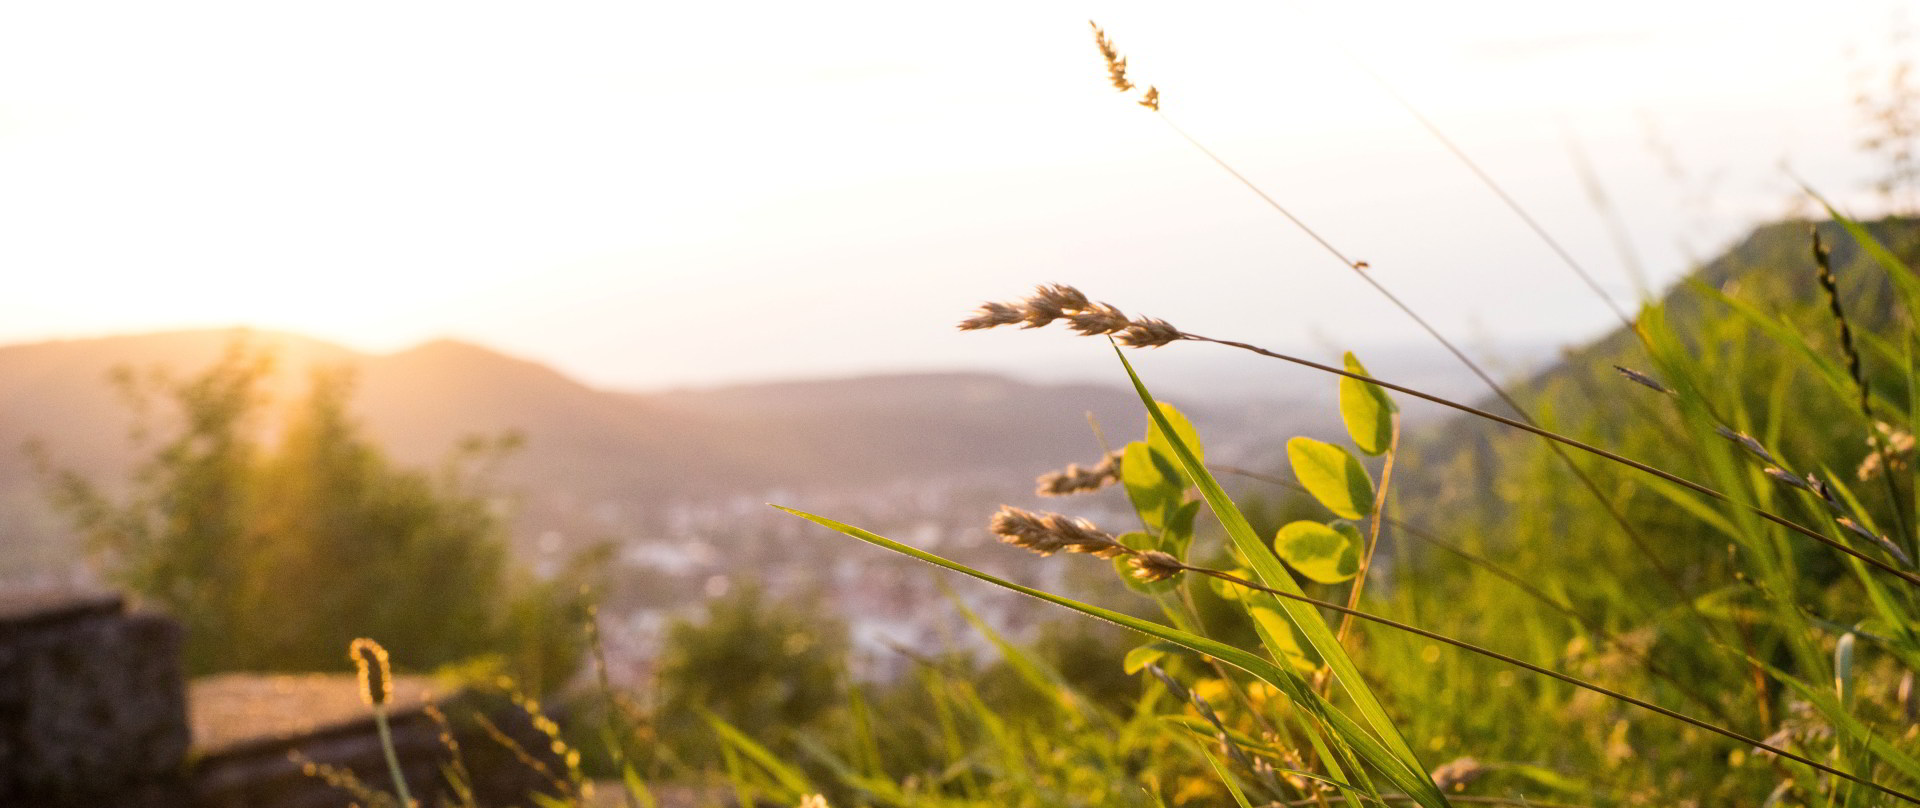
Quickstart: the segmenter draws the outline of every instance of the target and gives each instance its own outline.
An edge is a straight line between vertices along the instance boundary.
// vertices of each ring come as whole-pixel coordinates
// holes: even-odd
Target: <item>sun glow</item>
[[[588,4],[515,12],[452,3],[336,4],[319,9],[227,3],[121,7],[104,16],[61,4],[0,10],[0,264],[14,270],[0,304],[0,339],[232,324],[300,330],[373,348],[453,333],[552,358],[603,338],[636,338],[635,308],[686,327],[699,315],[687,301],[753,292],[768,301],[840,300],[892,290],[900,323],[944,322],[979,298],[1082,266],[1114,293],[1154,294],[1169,259],[1219,283],[1309,254],[1146,113],[1112,94],[1085,30],[1088,12],[1099,16],[1143,82],[1159,85],[1170,114],[1365,252],[1383,272],[1421,265],[1416,283],[1462,265],[1521,267],[1532,255],[1488,256],[1486,235],[1430,225],[1436,204],[1503,228],[1498,210],[1343,51],[1391,81],[1579,242],[1608,250],[1567,164],[1566,139],[1577,133],[1642,217],[1649,245],[1723,237],[1776,206],[1780,156],[1838,188],[1859,172],[1842,161],[1856,135],[1837,58],[1771,58],[1811,35],[1770,4],[1615,3],[1603,19],[1568,16],[1549,5],[1506,1],[1457,4],[1393,3],[1383,14],[1305,3],[1047,6],[986,2],[940,17],[904,3],[847,2],[823,8]],[[1704,234],[1673,232],[1675,188],[1646,150],[1654,125],[1706,172],[1739,160],[1747,184],[1724,189]],[[966,351],[930,328],[926,340],[859,346],[881,364],[954,359]],[[1287,312],[1315,328],[1366,315],[1365,306],[1341,301]],[[1504,325],[1534,332],[1601,318],[1573,295],[1538,289],[1582,313]],[[673,372],[752,373],[751,358],[706,356]],[[850,346],[820,341],[781,362],[849,361]],[[1340,299],[1338,281],[1311,275],[1275,281]],[[768,322],[760,341],[790,342],[799,325]],[[1399,222],[1397,239],[1378,238],[1375,222]],[[903,277],[915,284],[913,300],[896,299]],[[1682,267],[1677,249],[1649,262]]]

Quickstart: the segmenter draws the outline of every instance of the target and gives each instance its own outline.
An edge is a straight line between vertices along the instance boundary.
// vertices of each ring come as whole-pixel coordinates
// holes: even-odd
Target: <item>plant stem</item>
[[[401,801],[402,808],[413,808],[414,804],[400,765],[390,729],[387,709],[384,704],[376,704],[373,708],[374,717],[383,753],[395,786],[397,795]]]

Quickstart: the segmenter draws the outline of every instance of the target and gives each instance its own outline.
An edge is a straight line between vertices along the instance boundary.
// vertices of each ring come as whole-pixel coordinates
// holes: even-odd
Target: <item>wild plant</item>
[[[1649,449],[1637,456],[1549,424],[1568,415],[1561,398],[1535,393],[1531,405],[1504,389],[1373,276],[1210,150],[1207,154],[1416,321],[1483,380],[1512,416],[1371,377],[1350,353],[1339,367],[1126,314],[1067,285],[1043,286],[1021,301],[987,303],[960,328],[1042,327],[1061,320],[1077,334],[1109,338],[1150,421],[1147,436],[1085,469],[1076,465],[1040,479],[1041,494],[1082,493],[1116,482],[1124,488],[1143,529],[1114,532],[1066,515],[1005,508],[990,521],[1002,541],[1041,555],[1084,554],[1108,561],[1166,617],[1162,624],[1006,580],[822,516],[783,509],[850,536],[1152,637],[1125,660],[1174,695],[1193,691],[1183,679],[1222,681],[1234,699],[1202,710],[1214,744],[1202,755],[1239,802],[1447,805],[1451,795],[1487,775],[1520,801],[1550,792],[1604,804],[1683,799],[1862,805],[1920,801],[1915,700],[1916,481],[1911,462],[1920,277],[1869,228],[1827,208],[1855,248],[1854,275],[1875,267],[1888,290],[1885,316],[1850,319],[1836,266],[1820,239],[1795,262],[1818,288],[1833,338],[1703,283],[1625,318],[1632,353],[1615,350],[1620,372],[1655,398],[1628,402],[1646,421],[1612,421],[1599,432]],[[1298,436],[1286,443],[1294,483],[1331,515],[1258,534],[1208,466],[1198,435],[1181,413],[1152,396],[1121,349],[1203,342],[1244,350],[1341,377],[1341,413],[1353,449]],[[1506,441],[1492,450],[1525,463],[1526,491],[1511,496],[1529,529],[1502,541],[1451,542],[1386,515],[1402,450],[1398,410],[1390,391],[1545,440],[1549,455]],[[1666,595],[1654,597],[1617,565],[1574,569],[1538,543],[1577,540],[1604,553],[1586,514],[1610,520]],[[1196,579],[1238,603],[1259,636],[1258,648],[1222,643],[1193,609]],[[1571,727],[1586,750],[1532,748],[1521,761],[1488,763],[1458,732],[1500,733],[1548,744],[1554,736],[1527,725]],[[1390,590],[1367,586],[1383,536],[1442,548],[1474,570],[1441,569],[1431,554],[1398,553]],[[1829,466],[1835,431],[1869,447],[1856,475],[1881,491],[1856,490]],[[1539,662],[1461,636],[1510,616]],[[1096,25],[1094,39],[1117,91],[1139,92],[1118,49]],[[1195,523],[1203,504],[1225,538],[1220,562],[1209,563]],[[1620,772],[1639,746],[1686,764],[1662,771],[1654,759]],[[1784,404],[1806,373],[1819,400]],[[1449,690],[1487,695],[1479,705],[1450,703]],[[1644,696],[1595,678],[1627,679],[1652,689]],[[1163,97],[1151,86],[1137,101],[1158,114]],[[1444,645],[1479,659],[1443,665]],[[1258,687],[1284,695],[1277,705],[1248,697]],[[1441,767],[1422,759],[1421,749],[1456,757]],[[1471,584],[1483,574],[1499,580],[1497,595]],[[1561,496],[1557,480],[1576,483],[1582,497]],[[1762,372],[1727,376],[1728,361]],[[1750,401],[1758,388],[1769,393],[1764,411]],[[1818,410],[1827,421],[1795,423]]]

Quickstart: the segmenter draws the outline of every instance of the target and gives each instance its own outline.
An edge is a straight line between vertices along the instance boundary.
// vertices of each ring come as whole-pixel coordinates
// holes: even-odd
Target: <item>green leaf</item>
[[[1179,505],[1171,509],[1163,529],[1159,549],[1184,558],[1194,536],[1194,522],[1202,503],[1198,500],[1192,500]]]
[[[1161,528],[1167,520],[1168,511],[1177,506],[1186,488],[1185,479],[1171,459],[1170,455],[1153,450],[1148,443],[1136,441],[1127,445],[1123,450],[1121,464],[1121,481],[1130,499],[1143,521],[1155,528]]]
[[[1156,641],[1133,649],[1126,654],[1123,660],[1123,669],[1128,675],[1137,673],[1148,665],[1156,663],[1168,654],[1184,650],[1178,645],[1165,641]]]
[[[1172,429],[1174,435],[1200,459],[1204,461],[1205,453],[1196,431],[1188,418],[1170,404],[1163,402],[1156,402]],[[1176,457],[1171,442],[1157,421],[1149,419],[1147,438],[1148,445],[1170,461]],[[1173,466],[1177,477],[1178,467]]]
[[[1382,388],[1377,385],[1341,376],[1339,383],[1340,410],[1348,432],[1359,449],[1369,455],[1379,455],[1387,451],[1392,443],[1394,414],[1398,409]],[[1372,376],[1352,353],[1348,352],[1344,355],[1345,370],[1365,376]]]
[[[1304,437],[1294,437],[1286,444],[1289,460],[1296,477],[1314,498],[1338,516],[1350,519],[1364,518],[1371,513],[1373,505],[1373,487],[1369,476],[1356,458],[1342,447]]]
[[[1358,571],[1361,539],[1356,528],[1348,522],[1338,522],[1332,525],[1303,520],[1290,523],[1279,530],[1273,542],[1276,553],[1291,567],[1309,579],[1322,584],[1336,584],[1354,577]]]

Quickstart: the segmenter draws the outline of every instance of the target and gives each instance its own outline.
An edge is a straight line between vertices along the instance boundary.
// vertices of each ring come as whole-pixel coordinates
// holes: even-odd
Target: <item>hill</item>
[[[739,500],[763,501],[773,489],[809,496],[846,496],[862,490],[923,491],[964,484],[989,485],[1018,497],[1040,471],[1099,457],[1083,413],[1094,412],[1111,435],[1130,436],[1144,428],[1131,393],[1112,386],[1032,384],[980,373],[930,373],[753,385],[647,394],[594,389],[540,364],[465,343],[442,339],[392,354],[371,355],[298,335],[256,331],[212,330],[0,346],[0,533],[8,537],[10,570],[59,564],[74,554],[59,520],[49,510],[23,444],[37,441],[56,464],[104,481],[124,480],[137,456],[128,439],[131,413],[109,378],[119,368],[186,376],[210,364],[237,342],[272,352],[278,359],[271,387],[276,401],[294,399],[315,367],[345,367],[357,379],[353,410],[374,437],[402,463],[429,467],[464,437],[513,430],[525,436],[525,446],[498,469],[498,490],[515,498],[522,546],[542,537],[548,550],[596,541],[665,538],[687,509]]]

